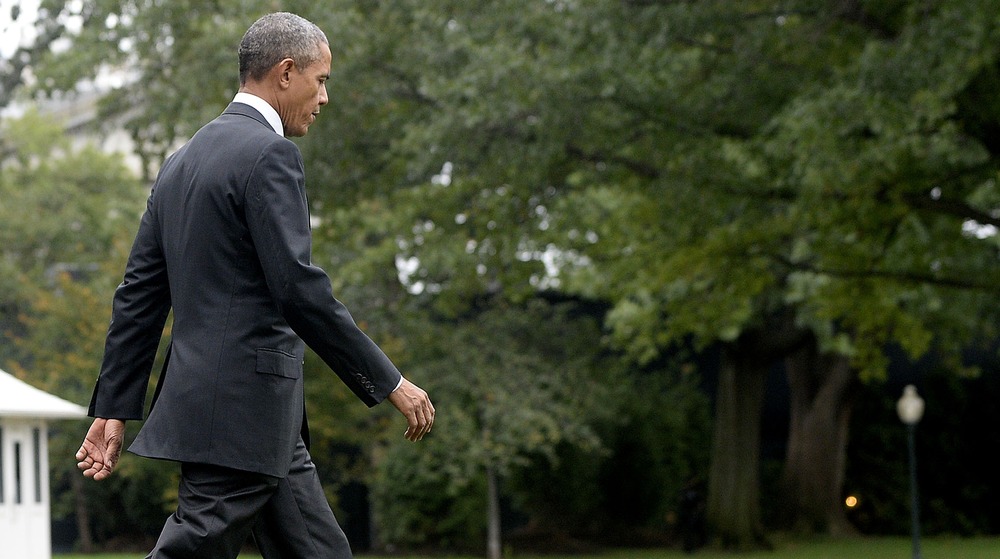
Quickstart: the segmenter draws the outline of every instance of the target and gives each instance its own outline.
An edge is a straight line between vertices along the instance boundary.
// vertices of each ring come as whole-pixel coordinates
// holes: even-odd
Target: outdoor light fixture
[[[915,429],[924,412],[924,401],[918,394],[915,386],[911,384],[906,386],[901,397],[897,403],[897,412],[900,419],[907,427],[907,431],[911,493],[912,554],[913,559],[921,559],[920,545],[919,508],[916,469],[915,436]]]
[[[897,403],[897,412],[901,421],[907,425],[915,425],[921,420],[925,406],[924,401],[918,394],[915,386],[911,384],[905,387],[902,396]]]

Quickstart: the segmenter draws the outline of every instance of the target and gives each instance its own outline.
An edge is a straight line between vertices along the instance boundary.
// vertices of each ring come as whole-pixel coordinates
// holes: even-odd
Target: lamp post
[[[920,543],[919,510],[916,468],[915,437],[915,429],[924,412],[924,401],[917,393],[916,388],[913,384],[905,386],[902,397],[897,401],[897,412],[900,419],[907,427],[908,439],[909,468],[911,489],[912,559],[921,559]]]

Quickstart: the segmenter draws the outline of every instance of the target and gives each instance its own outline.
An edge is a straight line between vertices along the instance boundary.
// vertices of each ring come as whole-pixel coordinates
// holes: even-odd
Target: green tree
[[[439,2],[285,4],[323,25],[336,47],[330,104],[302,145],[307,161],[314,213],[324,221],[317,229],[317,260],[332,266],[338,288],[361,281],[380,286],[402,283],[383,293],[349,291],[387,304],[392,312],[411,313],[401,302],[414,297],[445,316],[459,316],[483,300],[519,303],[546,289],[609,302],[611,341],[641,365],[684,341],[722,350],[709,493],[709,514],[719,540],[743,548],[763,542],[758,481],[759,416],[766,369],[784,360],[794,397],[786,471],[787,517],[805,519],[805,528],[846,529],[838,502],[852,383],[881,376],[887,344],[898,344],[914,357],[933,347],[948,356],[977,333],[988,334],[996,243],[989,235],[995,205],[996,2],[831,1],[673,2],[511,1],[479,3]],[[132,113],[136,134],[155,153],[217,112],[235,88],[222,62],[199,52],[230,53],[250,11],[274,6],[219,2],[208,16],[189,3],[110,3],[54,62],[76,56],[86,63],[38,68],[42,86],[60,88],[59,68],[94,68],[108,46],[143,63],[140,80],[120,89],[117,98],[153,100],[152,113]],[[210,102],[193,107],[183,101],[185,92]]]
[[[742,204],[766,216],[769,209],[750,205],[740,186],[744,174],[736,158],[744,145],[802,84],[788,77],[801,70],[814,77],[824,70],[814,52],[797,54],[781,66],[766,56],[788,55],[786,43],[768,42],[775,12],[761,8],[714,3],[672,5],[506,2],[507,11],[488,11],[445,3],[426,8],[358,9],[358,34],[369,28],[393,32],[358,37],[357,49],[373,41],[345,88],[374,73],[365,83],[381,106],[400,111],[380,122],[402,122],[398,132],[384,147],[407,165],[380,167],[386,182],[410,188],[369,203],[363,216],[346,217],[341,230],[363,231],[369,257],[396,256],[401,277],[411,290],[428,293],[441,311],[489,292],[515,301],[541,289],[563,290],[616,303],[609,319],[617,343],[641,363],[655,358],[671,343],[693,335],[704,345],[720,340],[735,342],[748,321],[759,319],[760,336],[772,331],[767,325],[782,316],[752,297],[770,284],[759,263],[747,267],[736,250],[716,267],[692,268],[703,255],[704,226],[722,221],[714,250],[724,249],[726,222]],[[731,479],[733,484],[712,491],[729,497],[715,524],[750,541],[760,538],[756,475],[757,425],[737,418],[758,416],[766,364],[792,345],[756,355],[759,343],[732,344],[725,369],[737,380],[758,378],[757,392],[734,385],[732,407],[720,408],[719,424],[748,431],[715,436],[718,449],[735,449],[717,459],[714,480]],[[705,297],[693,292],[706,289],[721,269],[728,290]],[[690,304],[664,314],[664,291]],[[825,21],[795,31],[796,36],[811,36]],[[752,91],[734,91],[751,76],[755,81]],[[839,29],[823,38],[839,44]],[[753,364],[753,370],[736,370],[734,364]],[[829,45],[810,41],[817,53]],[[345,98],[365,98],[359,89]],[[752,232],[738,242],[753,243]]]
[[[859,371],[862,379],[882,378],[890,344],[900,346],[912,359],[934,349],[953,371],[962,372],[961,348],[994,335],[996,314],[988,303],[996,292],[996,238],[982,228],[994,224],[990,215],[996,205],[996,164],[981,126],[996,122],[996,101],[983,95],[982,84],[996,74],[997,5],[992,2],[939,3],[933,11],[918,3],[875,13],[875,19],[895,26],[880,28],[891,35],[868,37],[863,51],[839,72],[830,87],[803,92],[774,122],[774,127],[764,135],[765,168],[773,173],[773,195],[794,195],[786,217],[799,233],[784,254],[773,253],[767,257],[787,270],[786,300],[796,306],[798,323],[808,326],[816,340],[806,360],[790,362],[790,370],[800,369],[801,409],[793,408],[791,436],[784,478],[789,513],[821,525],[839,521],[844,449],[849,412],[849,365]],[[819,438],[836,442],[825,453],[807,442]],[[839,468],[818,471],[814,464],[826,460]],[[827,371],[823,384],[809,371]]]
[[[624,295],[609,318],[620,341],[642,358],[685,336],[723,345],[709,509],[719,535],[741,547],[759,537],[756,460],[758,427],[745,418],[758,416],[764,371],[775,361],[785,359],[793,395],[788,461],[785,470],[786,517],[802,520],[808,529],[844,530],[840,494],[850,388],[857,372],[869,380],[884,373],[886,345],[899,344],[913,357],[933,347],[957,362],[959,345],[992,331],[989,298],[994,291],[995,241],[979,239],[973,222],[990,225],[995,189],[993,168],[969,124],[992,123],[992,101],[958,110],[972,85],[995,73],[993,3],[943,3],[932,10],[917,4],[801,5],[763,12],[767,18],[739,17],[739,33],[727,35],[718,27],[712,36],[721,48],[718,58],[701,56],[694,66],[712,77],[734,76],[710,61],[734,64],[749,52],[747,73],[766,87],[774,112],[750,93],[741,99],[757,107],[724,128],[698,129],[715,152],[683,151],[684,139],[662,159],[672,180],[690,178],[695,188],[675,184],[660,212],[648,211],[657,201],[639,196],[624,203],[611,192],[596,192],[574,215],[601,215],[609,228],[621,223],[616,239],[635,239],[622,257],[615,253],[598,260],[616,280],[607,283]],[[593,289],[592,270],[584,270],[585,289]],[[780,83],[795,84],[782,100]],[[679,90],[695,91],[712,78]],[[721,134],[726,128],[750,134]],[[710,125],[712,115],[697,122]]]
[[[995,242],[976,238],[972,220],[992,225],[993,176],[983,150],[955,119],[964,88],[992,67],[993,3],[943,3],[932,9],[921,3],[505,3],[506,11],[444,3],[357,8],[358,69],[345,88],[363,84],[398,132],[380,147],[390,153],[376,177],[408,189],[363,205],[369,214],[344,223],[375,225],[362,231],[368,255],[384,263],[393,254],[410,289],[427,290],[442,309],[485,292],[516,299],[543,287],[613,301],[609,321],[616,342],[643,363],[684,339],[723,347],[708,514],[720,540],[740,548],[764,541],[759,509],[758,423],[766,370],[785,360],[795,398],[785,484],[789,486],[788,518],[804,518],[804,529],[846,530],[839,498],[851,383],[883,374],[886,344],[899,344],[915,357],[933,346],[950,355],[973,335],[990,331],[986,299],[995,287],[981,279],[994,269]],[[973,124],[990,123],[990,104],[966,103]],[[345,98],[362,100],[368,91],[345,90]],[[389,33],[366,35],[368,27]]]
[[[36,21],[29,22],[20,1],[5,3],[2,9],[9,10],[4,16],[9,18],[10,23],[0,30],[7,37],[21,36],[22,29],[34,31],[34,39],[27,44],[19,44],[8,58],[0,57],[0,107],[5,107],[13,101],[24,82],[37,62],[46,56],[55,42],[66,33],[66,14],[86,17],[83,11],[75,12],[74,8],[78,4],[63,0],[45,0],[39,3]]]
[[[3,156],[0,160],[0,279],[1,306],[0,327],[4,333],[19,331],[19,314],[25,301],[21,287],[52,288],[60,274],[65,273],[81,278],[92,275],[115,254],[116,243],[141,209],[142,192],[136,180],[130,176],[119,157],[102,154],[93,146],[74,147],[72,141],[63,132],[60,124],[47,119],[32,111],[19,118],[0,122],[0,144]],[[10,353],[1,353],[0,358],[10,358]]]
[[[393,521],[383,523],[387,542],[408,544],[468,542],[480,526],[487,526],[486,546],[490,559],[497,559],[501,554],[500,484],[519,469],[553,467],[558,461],[558,451],[564,444],[590,452],[601,452],[602,446],[593,425],[618,413],[614,388],[621,377],[593,342],[599,337],[598,324],[586,316],[574,316],[572,307],[531,300],[525,307],[493,308],[439,324],[417,323],[420,330],[409,337],[413,355],[410,371],[438,394],[436,428],[442,435],[427,438],[425,448],[406,444],[390,445],[382,485],[382,513]],[[434,487],[443,491],[443,495],[432,497]],[[477,503],[484,507],[477,512],[469,508]]]
[[[75,146],[58,125],[31,111],[20,118],[7,120],[0,124],[0,134],[5,156],[0,163],[0,274],[4,309],[0,347],[4,367],[31,384],[81,404],[87,403],[99,367],[110,310],[109,300],[120,272],[137,216],[142,209],[143,191],[138,181],[125,167],[121,157],[103,154],[91,145]],[[84,433],[75,425],[67,424],[54,427],[50,447],[53,469],[54,511],[57,516],[75,515],[84,550],[96,544],[95,530],[100,531],[99,520],[109,516],[120,526],[141,527],[141,520],[129,514],[162,504],[163,474],[158,485],[150,482],[151,471],[122,470],[121,489],[86,488],[72,458]],[[152,502],[143,495],[107,509],[124,511],[120,515],[96,511],[109,494],[122,494],[139,486],[161,492]]]
[[[711,408],[707,397],[698,386],[699,379],[694,364],[668,360],[662,367],[631,370],[611,381],[619,396],[614,399],[615,416],[606,420],[592,422],[606,451],[598,453],[565,445],[557,451],[558,461],[544,468],[534,465],[518,469],[505,485],[513,509],[527,517],[518,542],[533,543],[541,549],[566,552],[578,549],[575,539],[587,544],[595,541],[614,546],[648,544],[687,544],[691,550],[703,542],[704,483],[707,479],[711,418]],[[623,367],[616,357],[612,366]]]

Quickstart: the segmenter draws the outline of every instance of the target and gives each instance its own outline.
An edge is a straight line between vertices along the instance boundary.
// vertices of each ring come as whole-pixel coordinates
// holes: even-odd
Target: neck
[[[273,89],[268,87],[264,84],[259,82],[250,82],[248,81],[240,86],[239,92],[251,94],[261,98],[273,107],[277,107],[277,98]]]

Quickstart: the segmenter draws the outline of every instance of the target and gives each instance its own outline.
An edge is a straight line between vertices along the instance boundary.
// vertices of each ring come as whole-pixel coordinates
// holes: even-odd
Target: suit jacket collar
[[[233,114],[250,117],[269,129],[273,132],[274,130],[263,115],[257,110],[246,104],[238,102],[231,102],[222,114]]]

